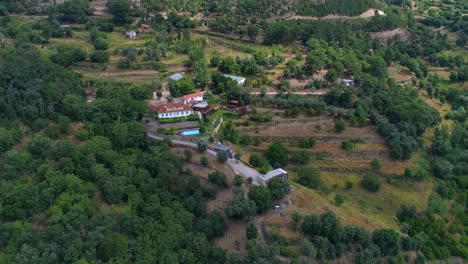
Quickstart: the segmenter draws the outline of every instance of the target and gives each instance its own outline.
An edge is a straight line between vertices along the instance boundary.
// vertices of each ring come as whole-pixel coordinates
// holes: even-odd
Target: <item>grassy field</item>
[[[305,166],[289,164],[286,168],[290,173],[290,182],[296,187],[290,198],[292,211],[298,211],[303,214],[320,213],[330,209],[339,217],[343,224],[360,224],[371,230],[381,227],[390,227],[398,229],[395,214],[402,204],[412,204],[421,210],[427,207],[428,198],[433,188],[431,181],[413,183],[394,179],[391,184],[386,180],[392,177],[399,177],[407,167],[428,169],[429,165],[423,150],[409,161],[394,161],[390,159],[389,150],[384,141],[373,126],[359,127],[353,127],[348,124],[346,130],[341,133],[334,132],[334,118],[326,116],[312,117],[301,115],[294,119],[282,117],[281,112],[265,108],[256,108],[260,112],[267,113],[274,117],[272,122],[262,124],[251,122],[249,126],[239,125],[248,119],[248,115],[236,122],[237,130],[244,134],[262,138],[264,142],[258,146],[251,146],[242,147],[243,161],[247,162],[250,154],[264,154],[274,138],[280,139],[290,152],[301,150],[305,150],[310,153],[312,157],[322,157],[312,161],[308,166],[314,166],[320,171],[326,188],[331,192],[327,194],[301,186],[296,183],[295,169]],[[365,190],[360,186],[361,178],[371,170],[370,161],[374,158],[378,158],[383,166],[379,172],[382,185],[380,192],[372,193]],[[292,231],[289,224],[290,218],[280,218],[273,216],[270,225],[286,221],[284,225],[278,225],[281,233],[293,236],[299,235]],[[317,140],[317,145],[310,149],[301,149],[297,147],[297,141],[299,137],[312,137]],[[362,143],[356,145],[354,151],[346,151],[341,148],[341,143],[352,138],[360,139]],[[335,203],[334,198],[336,194],[343,194],[346,198],[345,203],[339,207]],[[353,190],[345,190],[346,181],[354,182]],[[319,124],[321,129],[316,129]]]

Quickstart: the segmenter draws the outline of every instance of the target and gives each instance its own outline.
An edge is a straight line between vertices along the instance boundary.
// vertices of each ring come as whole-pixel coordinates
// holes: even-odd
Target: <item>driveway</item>
[[[227,162],[230,167],[232,168],[235,173],[247,178],[251,177],[253,179],[252,184],[256,185],[260,185],[259,184],[257,180],[258,178],[261,174],[257,171],[241,162],[234,159],[229,158]],[[196,149],[199,147],[195,143],[176,140],[171,140],[172,144]],[[164,138],[153,134],[148,132],[147,134],[149,138],[157,140],[163,140]],[[211,155],[216,157],[218,153],[211,149],[207,149],[207,153]]]

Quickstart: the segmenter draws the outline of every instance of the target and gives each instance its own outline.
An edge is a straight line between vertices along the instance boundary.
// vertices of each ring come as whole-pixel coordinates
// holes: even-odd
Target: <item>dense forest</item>
[[[97,103],[90,108],[84,103],[79,77],[43,58],[29,44],[5,45],[1,46],[2,54],[1,67],[2,73],[2,119],[1,206],[1,263],[85,263],[89,260],[142,263],[197,263],[224,263],[224,251],[208,243],[212,224],[218,224],[219,220],[206,210],[205,201],[209,192],[205,193],[198,183],[198,179],[181,171],[181,160],[169,153],[167,143],[153,144],[146,139],[146,131],[143,126],[133,120],[147,110],[126,91],[109,85],[100,88]],[[62,135],[69,135],[71,120],[85,121],[85,126],[75,135],[81,139],[80,147]],[[24,149],[8,150],[13,145],[38,132],[27,144]],[[30,126],[30,130],[19,129],[18,124],[12,127],[8,123],[23,121]],[[111,206],[105,213],[98,207],[101,199]],[[216,221],[211,224],[197,225],[201,221]]]

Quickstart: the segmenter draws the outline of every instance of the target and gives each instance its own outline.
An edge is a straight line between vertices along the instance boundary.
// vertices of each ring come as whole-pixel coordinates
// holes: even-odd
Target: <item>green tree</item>
[[[299,223],[302,217],[300,213],[296,211],[294,211],[292,215],[293,229],[293,230],[297,231],[299,226]]]
[[[228,152],[226,151],[221,151],[217,153],[217,159],[220,163],[224,163],[228,160],[229,156]]]
[[[243,177],[241,175],[237,174],[234,176],[233,185],[238,187],[242,186],[242,185],[244,182]]]
[[[259,213],[263,213],[270,209],[272,205],[272,201],[271,194],[268,188],[261,186],[252,186],[250,189],[248,196],[250,200],[254,201],[256,205],[258,214]]]
[[[255,222],[251,221],[247,224],[246,231],[246,236],[247,240],[255,240],[257,237],[258,230],[256,225]]]
[[[307,239],[303,239],[301,243],[301,245],[300,249],[302,254],[309,257],[314,258],[315,258],[317,254],[317,250],[313,244]]]
[[[217,171],[210,173],[208,176],[209,181],[212,183],[224,188],[227,188],[228,186],[228,180],[226,174],[223,173],[218,171]]]
[[[122,25],[130,22],[129,17],[131,9],[131,1],[129,0],[111,0],[107,2],[107,6],[111,12],[113,16],[113,22],[117,25]]]
[[[332,68],[331,70],[330,68],[325,77],[330,83],[332,83],[336,81],[338,77],[338,73]]]
[[[197,229],[206,234],[207,238],[210,239],[216,237],[224,236],[223,235],[227,228],[227,225],[219,211],[215,210],[207,214],[205,218],[197,225]]]
[[[386,256],[393,255],[398,253],[400,248],[400,238],[399,234],[392,229],[378,229],[373,232],[372,237],[372,242],[376,244],[380,249],[383,255]]]
[[[286,147],[279,141],[275,140],[269,148],[265,155],[268,160],[273,167],[277,168],[286,166],[288,163],[288,151]]]
[[[277,200],[282,199],[282,198],[290,193],[290,186],[287,180],[284,180],[280,178],[276,177],[268,181],[268,188],[270,191],[273,200]]]
[[[197,87],[204,89],[205,87],[210,81],[211,80],[210,75],[208,70],[208,66],[205,60],[201,60],[195,64],[194,80],[196,84]]]
[[[249,38],[251,41],[255,41],[256,38],[258,34],[259,30],[259,26],[254,24],[249,24],[247,27],[247,34]]]
[[[51,61],[57,64],[61,65],[65,67],[68,67],[79,62],[80,62],[84,61],[87,57],[86,53],[83,49],[78,46],[74,45],[60,45],[53,49],[50,55],[50,57]]]
[[[93,43],[95,47],[96,50],[107,50],[109,46],[109,45],[106,39],[102,37],[99,37],[95,39]]]
[[[97,50],[90,54],[90,61],[96,63],[107,63],[109,59],[109,54],[105,51],[101,50]]]
[[[199,152],[205,152],[207,149],[207,145],[206,141],[201,139],[202,140],[199,140],[197,144],[197,148]]]
[[[112,258],[120,258],[125,259],[127,255],[128,245],[126,238],[122,236],[123,235],[117,233],[113,233],[105,237],[103,241],[99,247],[99,255],[101,260],[105,262],[106,262]]]
[[[75,23],[83,23],[87,21],[87,15],[92,15],[92,10],[89,1],[85,0],[69,0],[71,1],[66,1],[61,4],[57,5],[55,8],[51,8],[51,16],[52,18],[56,15],[58,19],[62,22]]]
[[[30,141],[28,146],[28,150],[34,158],[39,159],[47,159],[49,156],[50,152],[51,140],[47,137],[43,136],[39,136],[34,138]]]

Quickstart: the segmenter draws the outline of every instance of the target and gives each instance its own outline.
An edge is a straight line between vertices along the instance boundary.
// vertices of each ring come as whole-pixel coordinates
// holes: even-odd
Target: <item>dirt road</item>
[[[235,173],[247,178],[251,177],[253,180],[252,184],[257,185],[259,185],[257,179],[260,175],[260,173],[254,169],[234,159],[228,159],[227,164],[232,168]],[[189,142],[182,141],[176,140],[171,140],[172,144],[180,146],[187,147],[195,149],[197,149],[197,144]],[[153,134],[148,132],[147,134],[149,138],[157,140],[163,140],[164,138]],[[216,157],[218,153],[211,149],[207,149],[207,153],[211,155]]]

